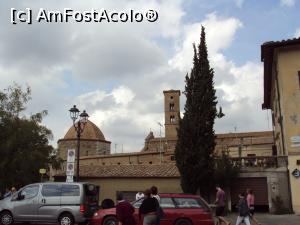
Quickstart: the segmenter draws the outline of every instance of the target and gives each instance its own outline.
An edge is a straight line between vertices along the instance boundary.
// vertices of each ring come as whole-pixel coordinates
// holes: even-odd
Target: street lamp
[[[80,138],[81,134],[84,130],[84,128],[88,120],[88,116],[89,117],[85,110],[80,114],[79,115],[80,111],[76,108],[76,105],[75,105],[68,111],[70,112],[70,116],[73,122],[73,125],[77,134],[77,166],[76,177],[76,181],[79,182],[79,170],[80,152]],[[79,117],[79,119],[77,123],[76,120],[78,119],[78,115]]]

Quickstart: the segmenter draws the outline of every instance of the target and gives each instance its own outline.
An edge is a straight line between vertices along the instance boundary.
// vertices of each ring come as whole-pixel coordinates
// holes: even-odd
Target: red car
[[[164,218],[161,219],[160,224],[163,225],[214,225],[214,222],[210,208],[206,202],[200,197],[195,195],[181,194],[160,194],[160,205],[163,209],[164,213]],[[115,207],[110,209],[101,209],[96,212],[93,217],[91,221],[92,225],[117,225],[116,214]],[[142,218],[140,221],[138,217],[139,208],[143,200],[143,198],[132,203],[135,210],[134,216],[138,225],[142,225]]]

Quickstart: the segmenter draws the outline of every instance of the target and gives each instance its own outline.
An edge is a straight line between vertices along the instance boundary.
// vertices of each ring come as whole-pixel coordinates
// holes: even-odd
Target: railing
[[[235,165],[238,165],[242,167],[251,168],[270,168],[287,167],[287,156],[252,156],[250,157],[232,157],[231,160],[233,161]]]

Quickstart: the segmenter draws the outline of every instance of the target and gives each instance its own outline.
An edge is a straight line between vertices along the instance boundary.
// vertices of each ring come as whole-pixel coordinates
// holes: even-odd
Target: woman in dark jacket
[[[141,205],[139,209],[139,218],[141,219],[142,214],[144,219],[143,221],[143,225],[155,225],[157,220],[157,210],[159,206],[159,204],[156,198],[151,197],[151,191],[148,189],[147,189],[144,194],[145,198]]]

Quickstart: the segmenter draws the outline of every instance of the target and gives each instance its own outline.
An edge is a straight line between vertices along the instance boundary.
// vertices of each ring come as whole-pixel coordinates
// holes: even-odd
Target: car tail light
[[[80,213],[84,213],[86,208],[85,205],[81,204],[80,207]]]

